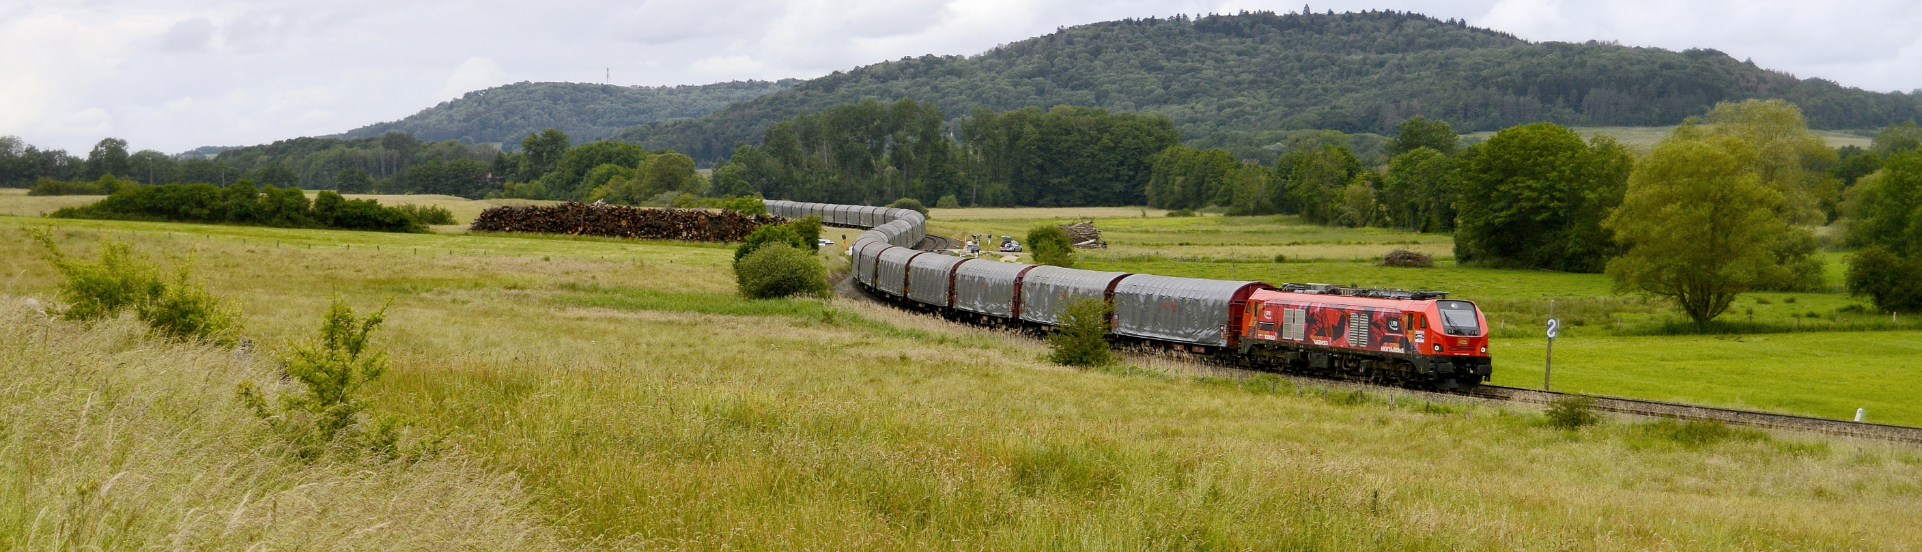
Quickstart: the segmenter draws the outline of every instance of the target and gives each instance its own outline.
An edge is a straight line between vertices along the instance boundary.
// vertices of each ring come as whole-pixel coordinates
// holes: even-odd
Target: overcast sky
[[[1296,1],[1072,0],[920,0],[486,1],[336,0],[317,2],[190,0],[0,1],[0,133],[84,156],[93,143],[106,136],[128,139],[133,148],[178,152],[204,145],[249,145],[293,137],[336,133],[374,122],[397,119],[475,89],[522,81],[610,82],[625,85],[701,84],[726,80],[807,77],[905,56],[971,54],[1067,26],[1122,18],[1263,10],[1300,11]],[[1877,91],[1922,89],[1922,4],[1912,0],[1847,2],[1623,0],[1604,2],[1541,0],[1311,2],[1315,12],[1397,9],[1456,19],[1538,41],[1617,40],[1628,46],[1711,47],[1766,67]]]

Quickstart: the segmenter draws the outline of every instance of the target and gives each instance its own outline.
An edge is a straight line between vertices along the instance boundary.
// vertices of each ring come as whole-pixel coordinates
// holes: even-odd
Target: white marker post
[[[1554,300],[1550,299],[1549,304],[1549,317],[1547,321],[1546,335],[1547,339],[1545,355],[1544,380],[1544,392],[1550,391],[1550,379],[1552,368],[1552,345],[1559,328],[1559,320],[1554,317]]]
[[[1559,323],[1558,319],[1550,318],[1547,322],[1547,328],[1546,332],[1547,342],[1547,347],[1545,357],[1544,382],[1544,391],[1550,391],[1550,376],[1552,368],[1552,344],[1558,333]]]

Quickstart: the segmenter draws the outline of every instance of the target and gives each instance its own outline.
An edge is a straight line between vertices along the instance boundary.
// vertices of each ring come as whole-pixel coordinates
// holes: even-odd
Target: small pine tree
[[[285,361],[285,373],[301,384],[302,391],[280,393],[278,409],[272,408],[252,382],[241,382],[236,390],[238,398],[286,439],[299,457],[310,458],[323,452],[345,433],[359,425],[359,414],[366,408],[361,393],[362,388],[382,375],[388,365],[385,352],[369,347],[369,336],[384,320],[384,309],[363,317],[356,316],[352,308],[336,297],[322,320],[318,340],[297,345]],[[361,444],[376,450],[393,449],[392,425],[375,424],[371,431],[358,433],[366,442]]]
[[[1111,308],[1106,301],[1098,298],[1083,298],[1066,303],[1059,315],[1060,319],[1055,332],[1047,338],[1053,350],[1049,359],[1058,364],[1077,366],[1100,366],[1108,364],[1113,357],[1105,338],[1108,332]]]
[[[938,199],[935,208],[949,209],[961,208],[957,198],[954,194],[949,194],[943,196]]]

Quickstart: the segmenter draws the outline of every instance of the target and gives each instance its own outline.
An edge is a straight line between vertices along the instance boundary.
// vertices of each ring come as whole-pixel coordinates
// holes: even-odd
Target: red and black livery
[[[1447,293],[1349,288],[1320,284],[1285,284],[1276,289],[1257,291],[1249,296],[1238,350],[1251,361],[1285,371],[1422,387],[1453,388],[1476,385],[1488,378],[1492,370],[1485,319],[1472,302],[1445,299]]]

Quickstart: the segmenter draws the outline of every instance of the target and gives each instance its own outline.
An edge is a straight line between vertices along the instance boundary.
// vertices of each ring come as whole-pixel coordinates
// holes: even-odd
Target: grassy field
[[[1167,217],[1133,208],[934,210],[931,231],[952,236],[967,233],[1023,234],[1034,225],[1092,219],[1111,243],[1107,250],[1080,250],[1082,269],[1271,282],[1317,282],[1406,289],[1440,290],[1480,303],[1494,328],[1495,384],[1540,387],[1545,346],[1541,335],[1552,301],[1565,327],[1557,344],[1556,390],[1732,406],[1834,418],[1851,418],[1857,408],[1867,408],[1871,421],[1922,426],[1922,409],[1907,390],[1922,388],[1922,363],[1912,345],[1922,336],[1922,317],[1892,317],[1840,292],[1747,294],[1722,319],[1725,331],[1750,335],[1671,335],[1698,332],[1667,304],[1645,297],[1613,294],[1611,281],[1604,275],[1461,267],[1451,260],[1452,240],[1445,235],[1305,225],[1291,217]],[[1381,254],[1402,247],[1431,253],[1439,259],[1437,269],[1376,267]],[[1841,281],[1843,254],[1825,253],[1831,285]]]
[[[1082,371],[1049,366],[1038,342],[865,304],[806,300],[746,301],[733,295],[728,248],[695,244],[463,234],[410,235],[98,221],[58,221],[62,247],[82,253],[106,236],[193,259],[212,289],[239,301],[261,362],[233,366],[229,351],[149,342],[122,321],[93,328],[41,319],[23,298],[49,299],[55,277],[27,239],[0,239],[0,351],[7,373],[0,464],[12,486],[0,487],[0,548],[171,547],[180,534],[200,548],[502,548],[681,549],[1436,549],[1839,549],[1914,550],[1922,540],[1922,457],[1911,447],[1629,420],[1573,431],[1550,429],[1528,411],[1295,387],[1281,380],[1202,377],[1156,359],[1131,359],[1126,370]],[[307,334],[334,295],[364,309],[388,304],[389,321],[375,341],[393,353],[394,367],[375,388],[375,414],[400,418],[452,445],[446,456],[424,464],[292,464],[254,450],[263,438],[224,390],[236,379],[271,379],[273,357]],[[1636,351],[1646,364],[1663,357],[1643,344],[1697,350],[1682,361],[1716,364],[1747,346],[1774,347],[1804,337],[1887,333],[1778,333],[1712,350],[1699,346],[1716,338],[1615,336],[1562,340],[1570,361]],[[1504,370],[1521,379],[1527,338],[1498,340]],[[1555,286],[1549,276],[1518,272],[1511,299]],[[0,216],[0,235],[53,221]],[[1557,360],[1557,380],[1584,386],[1580,369]],[[107,512],[152,512],[124,529]],[[143,397],[162,397],[178,406],[156,411]],[[1731,401],[1777,400],[1737,390]],[[1170,259],[1168,267],[1221,265]],[[1838,391],[1873,399],[1862,385]]]

